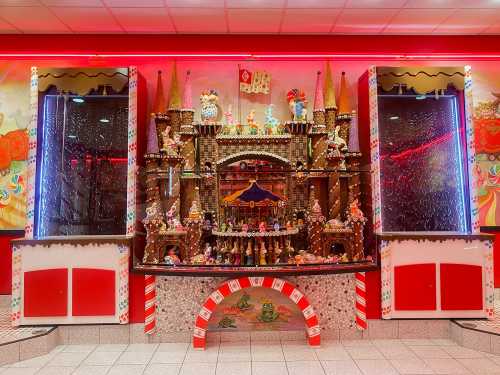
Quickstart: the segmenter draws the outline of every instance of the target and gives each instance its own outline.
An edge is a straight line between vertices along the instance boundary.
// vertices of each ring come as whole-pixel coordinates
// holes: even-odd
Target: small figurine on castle
[[[274,231],[280,231],[280,224],[277,222],[275,222],[273,226]]]
[[[198,205],[198,201],[195,199],[194,199],[191,206],[189,210],[189,218],[192,219],[201,219],[202,215],[202,213],[199,206]]]
[[[175,135],[172,139],[170,135],[171,127],[169,126],[168,125],[162,133],[162,147],[161,151],[165,152],[170,156],[179,156],[179,155],[178,151],[181,144],[179,135]]]
[[[244,131],[243,125],[240,123],[239,123],[235,125],[235,131],[237,135],[242,135]]]
[[[278,130],[279,120],[274,117],[273,116],[273,105],[271,104],[266,108],[265,115],[265,131],[266,135],[271,135],[275,133],[277,133]]]
[[[174,219],[176,211],[176,207],[175,203],[174,203],[169,210],[166,215],[167,216],[167,220],[168,230],[175,230],[175,224]]]
[[[266,226],[265,222],[261,221],[263,222],[260,222],[259,227],[259,232],[266,232]]]
[[[290,110],[293,116],[293,121],[305,121],[307,116],[307,103],[304,92],[299,90],[295,88],[290,90],[287,94],[287,98]]]
[[[229,105],[227,110],[224,114],[226,121],[226,122],[223,129],[223,133],[224,135],[228,135],[232,133],[234,128],[235,128],[235,122],[234,117],[232,111],[232,105]]]
[[[222,232],[226,232],[227,230],[227,225],[224,221],[221,225],[220,230]]]
[[[286,128],[284,123],[279,122],[277,126],[277,134],[280,135],[284,135],[285,133]]]
[[[167,254],[164,259],[166,264],[171,265],[177,265],[181,263],[179,258],[178,257],[175,252],[175,248],[171,247],[167,252]]]
[[[247,233],[249,229],[249,228],[248,224],[244,223],[243,223],[241,227],[243,233]]]
[[[245,252],[246,258],[246,265],[254,265],[254,259],[252,245],[251,240],[248,240],[247,244],[247,248]]]
[[[335,147],[341,152],[347,152],[348,150],[347,144],[345,140],[339,136],[340,126],[337,125],[335,128],[334,134],[329,134],[328,139],[329,137],[328,143],[330,146],[334,146]]]
[[[231,220],[228,223],[227,228],[227,232],[233,232],[233,224]]]
[[[312,209],[312,213],[318,215],[322,215],[322,212],[320,204],[318,199],[314,199],[314,203]]]
[[[289,231],[293,230],[293,226],[291,221],[287,221],[286,225],[286,229]]]
[[[265,246],[265,243],[262,239],[261,244],[261,245],[259,253],[259,265],[266,265],[267,263],[266,258],[267,250]]]
[[[198,265],[202,265],[206,263],[206,260],[204,255],[200,253],[198,254],[197,254],[191,258],[191,264]]]
[[[201,108],[201,118],[204,123],[208,124],[216,122],[218,117],[219,112],[218,99],[219,101],[218,94],[213,88],[209,90],[204,90],[200,96]]]
[[[259,125],[256,123],[255,118],[255,109],[252,109],[248,115],[247,116],[247,123],[249,127],[249,134],[252,135],[257,135],[258,133]]]
[[[353,220],[358,221],[362,221],[366,218],[365,217],[363,213],[359,207],[359,204],[357,199],[355,199],[350,203],[349,207],[350,219]]]
[[[210,243],[206,242],[208,243],[205,243],[205,248],[204,252],[205,260],[208,262],[212,257],[212,246],[211,248]]]

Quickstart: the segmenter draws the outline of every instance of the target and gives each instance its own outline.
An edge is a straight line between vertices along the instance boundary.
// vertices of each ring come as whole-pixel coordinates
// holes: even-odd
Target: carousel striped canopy
[[[285,199],[277,195],[268,190],[264,189],[258,185],[257,181],[251,181],[249,186],[241,190],[239,190],[223,198],[223,202],[228,205],[243,206],[249,205],[252,206],[276,206],[278,202],[283,201]]]

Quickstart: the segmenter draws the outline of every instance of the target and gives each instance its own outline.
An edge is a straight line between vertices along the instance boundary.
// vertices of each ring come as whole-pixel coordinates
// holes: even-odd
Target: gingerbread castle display
[[[292,120],[283,122],[273,116],[273,105],[267,107],[265,125],[257,124],[254,109],[247,115],[245,125],[236,122],[230,108],[223,112],[218,102],[218,92],[212,89],[203,91],[200,96],[200,122],[194,121],[190,72],[185,77],[182,100],[175,65],[172,72],[168,105],[164,97],[161,71],[158,75],[157,90],[148,136],[148,151],[146,155],[146,216],[143,221],[147,235],[143,264],[230,265],[237,267],[294,264],[339,263],[365,260],[363,241],[364,216],[359,206],[360,198],[359,153],[348,149],[351,124],[355,112],[351,110],[345,74],[341,78],[340,93],[336,99],[330,66],[326,64],[325,80],[318,71],[312,117],[314,121],[308,121],[306,95],[301,89],[290,89],[286,97]]]

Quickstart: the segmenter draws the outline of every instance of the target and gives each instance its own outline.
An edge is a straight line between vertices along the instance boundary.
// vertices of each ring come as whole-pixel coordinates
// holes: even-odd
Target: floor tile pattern
[[[391,340],[364,340],[324,341],[320,348],[313,349],[300,341],[251,341],[210,343],[205,351],[195,351],[186,343],[139,344],[123,345],[75,345],[59,346],[47,355],[5,366],[0,368],[0,375],[266,375],[407,375],[430,374],[500,374],[500,356],[461,347],[450,340],[442,339],[420,339],[405,340],[393,339]]]

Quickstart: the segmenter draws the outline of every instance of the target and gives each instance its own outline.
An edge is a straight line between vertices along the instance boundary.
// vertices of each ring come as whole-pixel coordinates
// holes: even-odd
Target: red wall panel
[[[116,307],[115,284],[115,270],[110,270],[79,268],[74,268],[72,274],[72,312],[73,316],[107,316],[115,314]]]
[[[0,232],[0,295],[11,295],[12,261],[12,254],[10,241],[13,239],[23,237],[23,231],[8,231],[4,232],[5,233]]]
[[[24,316],[27,317],[67,316],[68,280],[68,269],[49,269],[43,270],[24,272]]]
[[[415,265],[410,265],[394,267],[395,299],[395,310],[436,310],[436,264],[417,264]]]
[[[381,275],[380,271],[375,271],[371,272],[365,272],[366,282],[366,315],[367,319],[381,319]]]
[[[144,318],[145,302],[144,297],[145,293],[144,276],[143,274],[135,273],[131,272],[129,279],[129,319],[130,323],[144,323]]]
[[[441,310],[481,310],[483,307],[482,266],[459,264],[441,264],[440,269],[441,291]]]

